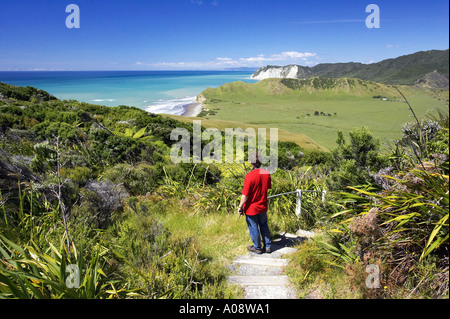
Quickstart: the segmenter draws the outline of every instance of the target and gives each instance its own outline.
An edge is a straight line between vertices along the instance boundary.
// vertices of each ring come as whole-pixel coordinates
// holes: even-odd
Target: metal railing
[[[266,197],[269,199],[278,197],[291,194],[296,194],[296,214],[299,218],[301,216],[302,204],[303,193],[322,193],[322,202],[325,202],[326,191],[304,190],[296,189],[298,190],[290,192],[289,192],[273,195]]]

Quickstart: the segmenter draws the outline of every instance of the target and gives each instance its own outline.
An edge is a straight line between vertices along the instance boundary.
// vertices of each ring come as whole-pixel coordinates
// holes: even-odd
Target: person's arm
[[[241,198],[238,211],[241,214],[243,214],[243,206],[246,201],[247,201],[248,197],[244,195],[242,195]]]

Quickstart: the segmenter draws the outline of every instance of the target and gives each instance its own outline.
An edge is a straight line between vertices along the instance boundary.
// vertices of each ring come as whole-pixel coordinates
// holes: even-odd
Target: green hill
[[[203,107],[208,110],[201,115],[206,119],[232,121],[265,127],[275,127],[288,132],[306,135],[325,148],[331,149],[335,147],[336,134],[338,130],[348,131],[357,127],[366,126],[384,142],[388,142],[399,137],[401,133],[401,125],[412,120],[408,106],[394,87],[379,83],[357,79],[342,78],[338,79],[322,78],[302,79],[266,79],[253,84],[240,82],[229,83],[214,89],[210,88],[202,92],[205,100]],[[407,86],[399,87],[414,107],[415,112],[423,118],[428,110],[445,106],[437,94],[417,87]]]
[[[349,62],[351,63],[327,63],[319,64],[313,67],[298,66],[297,78],[312,78],[316,77],[337,78],[356,78],[389,84],[397,84],[412,85],[418,80],[435,71],[449,80],[449,49],[445,50],[437,50],[423,51],[408,55],[401,56],[393,59],[389,59],[376,63],[368,64]],[[255,71],[254,76],[267,71],[271,68],[280,68],[273,66],[267,66]]]

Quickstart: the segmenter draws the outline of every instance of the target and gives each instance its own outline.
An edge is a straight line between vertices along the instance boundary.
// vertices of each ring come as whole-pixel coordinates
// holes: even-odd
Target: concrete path
[[[288,265],[288,259],[283,259],[282,256],[293,253],[297,251],[293,246],[314,235],[313,233],[308,232],[308,234],[304,233],[300,233],[296,235],[284,233],[279,234],[283,236],[272,243],[272,254],[265,253],[260,255],[250,252],[246,255],[236,257],[232,265],[228,267],[233,274],[227,278],[229,284],[241,285],[245,291],[244,299],[297,299],[295,291],[289,282],[289,278],[284,273],[284,267]]]

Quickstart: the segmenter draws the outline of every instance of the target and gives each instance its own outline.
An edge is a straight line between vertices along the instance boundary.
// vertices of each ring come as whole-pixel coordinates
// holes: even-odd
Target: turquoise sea
[[[186,105],[194,102],[196,96],[209,87],[213,88],[232,81],[257,82],[250,79],[252,71],[110,71],[55,71],[47,72],[41,71],[19,72],[0,72],[0,82],[20,86],[30,86],[45,90],[61,100],[67,100],[71,99],[89,103],[110,106],[126,105],[141,108],[153,113],[160,113],[180,115],[184,113]]]

